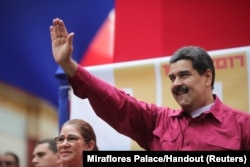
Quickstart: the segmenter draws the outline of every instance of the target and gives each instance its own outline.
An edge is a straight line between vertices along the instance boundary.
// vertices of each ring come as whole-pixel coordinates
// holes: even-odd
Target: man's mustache
[[[186,93],[190,90],[189,89],[188,87],[184,85],[180,85],[180,86],[175,87],[173,91],[175,95],[179,95],[185,93]]]

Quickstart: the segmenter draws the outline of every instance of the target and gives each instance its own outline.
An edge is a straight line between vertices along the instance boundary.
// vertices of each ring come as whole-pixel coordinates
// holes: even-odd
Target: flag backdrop
[[[249,33],[250,25],[250,13],[249,11],[250,1],[246,0],[233,0],[205,1],[195,0],[188,2],[185,0],[112,0],[77,0],[73,2],[67,0],[63,1],[53,0],[1,0],[0,5],[0,48],[1,52],[0,59],[0,82],[7,84],[22,90],[36,97],[47,101],[56,107],[59,107],[58,97],[60,82],[55,76],[58,67],[54,61],[51,54],[51,45],[49,33],[49,27],[52,23],[52,19],[58,17],[64,20],[69,32],[75,32],[74,43],[74,58],[82,65],[91,65],[157,57],[161,57],[165,55],[171,55],[173,51],[184,45],[198,45],[210,50],[229,48],[250,45],[250,37]],[[62,120],[68,119],[68,114],[61,114],[66,117]]]
[[[61,1],[57,0],[1,0],[0,5],[0,48],[1,52],[0,59],[0,81],[23,90],[35,96],[46,100],[55,106],[58,106],[58,81],[54,76],[58,67],[57,66],[52,57],[49,27],[52,23],[52,19],[58,17],[64,20],[69,32],[75,31],[74,44],[74,59],[80,62],[89,45],[98,31],[100,26],[103,24],[114,6],[114,0],[81,0],[73,1],[65,0]]]

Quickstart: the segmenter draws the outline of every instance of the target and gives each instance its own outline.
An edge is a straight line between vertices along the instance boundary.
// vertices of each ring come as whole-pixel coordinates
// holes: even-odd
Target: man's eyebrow
[[[182,71],[178,71],[177,74],[178,75],[188,73],[192,73],[188,70],[180,70]],[[172,77],[174,76],[174,74],[170,74],[167,76]]]
[[[45,155],[45,152],[39,151],[41,152],[38,152],[32,156],[38,155],[39,156]]]
[[[185,73],[183,74],[188,73],[192,73],[188,70],[182,70],[181,72],[180,70],[178,74],[182,74]]]
[[[174,76],[174,74],[169,74],[168,77],[170,78]]]

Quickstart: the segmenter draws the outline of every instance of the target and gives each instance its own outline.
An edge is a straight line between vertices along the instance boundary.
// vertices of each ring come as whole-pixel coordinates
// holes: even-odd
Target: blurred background
[[[6,151],[15,151],[20,157],[22,167],[30,167],[32,153],[36,140],[57,135],[60,124],[58,120],[58,98],[60,81],[54,76],[59,69],[52,56],[49,29],[53,19],[58,17],[64,20],[69,32],[75,32],[73,57],[82,65],[89,66],[169,56],[180,47],[187,45],[197,45],[209,50],[214,50],[246,46],[250,46],[250,14],[249,10],[250,0],[222,0],[218,1],[182,0],[79,0],[72,1],[63,0],[1,0],[0,5],[0,99],[0,153]]]

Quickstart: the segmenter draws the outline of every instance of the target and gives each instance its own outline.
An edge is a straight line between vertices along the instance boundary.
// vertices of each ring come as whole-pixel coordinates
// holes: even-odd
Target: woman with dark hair
[[[61,160],[65,166],[66,167],[81,167],[83,166],[82,162],[84,161],[82,160],[83,154],[82,156],[83,151],[98,151],[98,150],[95,133],[91,125],[87,122],[83,120],[79,119],[71,119],[64,123],[60,131],[60,135],[59,136],[55,138],[57,145],[58,152],[60,156]]]

